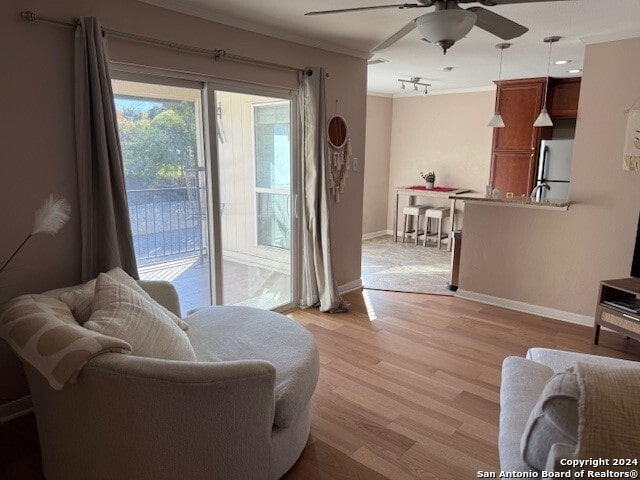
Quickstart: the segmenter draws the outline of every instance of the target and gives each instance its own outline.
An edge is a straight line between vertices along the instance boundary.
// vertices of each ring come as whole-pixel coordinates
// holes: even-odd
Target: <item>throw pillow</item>
[[[22,295],[5,304],[0,315],[0,335],[13,349],[20,358],[38,372],[54,390],[61,390],[67,383],[74,383],[79,372],[90,359],[99,354],[107,352],[129,353],[132,348],[125,341],[87,330],[78,325],[67,305],[57,299],[44,295]]]
[[[68,305],[80,325],[83,325],[88,320],[92,313],[92,303],[93,303],[96,280],[94,279],[76,288],[61,294],[59,299]],[[111,278],[129,287],[137,292],[147,300],[154,303],[164,311],[182,330],[186,330],[188,327],[187,323],[161,305],[154,301],[145,290],[140,287],[137,281],[120,268],[116,267],[105,274],[111,277]]]
[[[115,280],[110,275],[100,274],[97,278],[93,303],[93,312],[89,320],[84,324],[85,328],[107,335],[125,340],[131,345],[133,355],[171,360],[196,361],[196,355],[186,335],[157,303],[148,300],[136,290]]]
[[[530,415],[521,442],[521,451],[524,461],[532,467],[539,470],[544,470],[551,449],[554,444],[559,443],[576,447],[578,442],[578,405],[580,397],[580,391],[576,375],[571,372],[563,372],[555,375],[548,381]]]

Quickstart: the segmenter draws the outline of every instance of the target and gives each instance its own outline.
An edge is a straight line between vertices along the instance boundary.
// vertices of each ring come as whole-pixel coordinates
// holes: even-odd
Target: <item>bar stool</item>
[[[430,223],[432,219],[437,220],[437,248],[440,249],[441,247],[442,231],[443,218],[450,216],[450,208],[446,207],[434,207],[426,210],[425,214],[427,222],[427,230],[429,230]],[[428,236],[434,234],[428,234],[425,230],[425,235],[423,241],[423,246],[426,246]]]
[[[404,219],[404,223],[402,237],[402,243],[405,243],[405,238],[407,233],[411,233],[408,231],[409,217],[412,216],[416,216],[415,231],[415,244],[418,245],[418,240],[420,224],[421,217],[424,215],[427,210],[432,206],[424,204],[422,205],[412,205],[408,206],[403,209]]]

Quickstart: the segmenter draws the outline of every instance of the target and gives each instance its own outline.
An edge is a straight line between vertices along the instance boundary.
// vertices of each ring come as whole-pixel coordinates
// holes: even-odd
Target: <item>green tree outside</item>
[[[116,96],[115,100],[127,189],[140,189],[178,187],[185,187],[184,169],[197,167],[197,162],[195,109],[193,102],[184,102],[158,101],[120,96]]]

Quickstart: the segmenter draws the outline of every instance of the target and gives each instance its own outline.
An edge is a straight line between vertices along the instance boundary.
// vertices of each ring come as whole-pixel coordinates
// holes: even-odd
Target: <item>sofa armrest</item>
[[[181,313],[179,299],[176,289],[170,282],[164,281],[139,280],[138,283],[151,297],[151,298],[179,317],[181,317]]]
[[[530,348],[527,353],[527,358],[535,362],[548,366],[556,373],[564,371],[578,361],[589,363],[594,363],[611,366],[619,366],[636,368],[640,368],[640,362],[615,358],[606,357],[569,351],[544,348]]]
[[[520,357],[508,357],[503,361],[500,392],[500,424],[498,445],[501,471],[527,471],[531,468],[522,458],[520,447],[522,437],[530,414],[547,382],[553,375],[552,369],[548,367]]]
[[[117,354],[105,354],[92,359],[81,372],[75,385],[69,385],[59,392],[52,392],[33,372],[29,374],[40,435],[45,475],[52,479],[84,479],[87,472],[100,472],[100,478],[157,479],[263,478],[267,476],[260,468],[268,464],[275,406],[274,394],[275,368],[268,362],[258,360],[210,363],[168,361]],[[61,465],[60,458],[69,458],[69,451],[74,458]]]

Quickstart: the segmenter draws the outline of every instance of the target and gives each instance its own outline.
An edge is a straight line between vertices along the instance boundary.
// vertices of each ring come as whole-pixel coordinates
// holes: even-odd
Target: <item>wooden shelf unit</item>
[[[640,298],[640,278],[625,278],[621,279],[607,280],[600,282],[600,290],[594,323],[594,344],[598,344],[600,329],[603,326],[628,337],[640,341],[640,314],[635,314],[604,303],[604,301],[619,300],[634,298]]]

